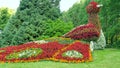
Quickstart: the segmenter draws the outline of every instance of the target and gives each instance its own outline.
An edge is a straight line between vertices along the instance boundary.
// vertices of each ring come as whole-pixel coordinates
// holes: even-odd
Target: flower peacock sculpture
[[[68,38],[82,40],[89,41],[90,42],[91,40],[91,45],[95,45],[93,46],[91,47],[95,47],[91,49],[97,49],[104,48],[106,44],[105,45],[106,41],[105,43],[105,38],[103,33],[101,27],[98,15],[99,10],[100,12],[100,7],[104,5],[100,4],[98,4],[98,3],[93,1],[91,2],[90,2],[88,6],[86,8],[88,15],[88,23],[85,25],[81,25],[75,28],[69,32],[64,35],[63,36],[63,37]]]
[[[10,46],[2,48],[0,48],[0,62],[28,62],[35,61],[46,60],[50,60],[64,62],[77,62],[75,63],[82,62],[87,62],[92,61],[92,57],[90,48],[90,44],[86,42],[80,41],[81,40],[95,40],[99,38],[100,38],[101,34],[101,27],[99,21],[98,15],[97,14],[99,11],[101,5],[97,5],[99,4],[93,1],[87,6],[87,12],[89,15],[89,17],[88,24],[76,27],[76,28],[69,32],[64,35],[63,37],[51,38],[39,41],[31,42],[30,42],[16,46]],[[63,38],[64,37],[66,38]]]

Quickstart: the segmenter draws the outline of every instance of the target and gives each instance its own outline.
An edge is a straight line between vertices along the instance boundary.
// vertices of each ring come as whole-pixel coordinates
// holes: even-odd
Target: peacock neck
[[[98,14],[96,13],[91,13],[90,15],[89,13],[88,21],[89,23],[93,23],[100,32],[101,26],[99,20]]]

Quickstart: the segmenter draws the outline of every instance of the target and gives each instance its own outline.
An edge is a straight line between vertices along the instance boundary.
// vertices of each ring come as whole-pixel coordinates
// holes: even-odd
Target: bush
[[[69,31],[73,28],[73,23],[69,22],[66,23],[59,19],[58,19],[54,21],[53,21],[49,19],[48,21],[47,19],[45,26],[46,24],[46,27],[42,35],[43,36],[38,37],[40,38],[36,38],[38,39],[36,40],[41,39],[52,37],[58,37],[63,35]]]

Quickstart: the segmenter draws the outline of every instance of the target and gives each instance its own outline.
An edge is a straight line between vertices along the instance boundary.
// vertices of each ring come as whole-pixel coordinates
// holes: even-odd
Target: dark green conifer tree
[[[56,19],[60,16],[59,1],[61,0],[21,0],[20,3],[20,4],[16,12],[11,18],[7,24],[3,32],[0,37],[0,46],[9,45],[16,45],[31,41],[35,40],[33,39],[39,36],[43,33],[45,29],[45,25],[44,24],[47,19],[55,20]]]

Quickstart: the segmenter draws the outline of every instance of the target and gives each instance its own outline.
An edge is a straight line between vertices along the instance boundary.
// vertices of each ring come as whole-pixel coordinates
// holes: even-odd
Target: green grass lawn
[[[81,63],[63,63],[59,62],[47,61],[34,62],[26,63],[8,63],[0,64],[0,68],[119,68],[120,66],[120,49],[107,49],[103,50],[97,50],[93,52],[93,62]]]

